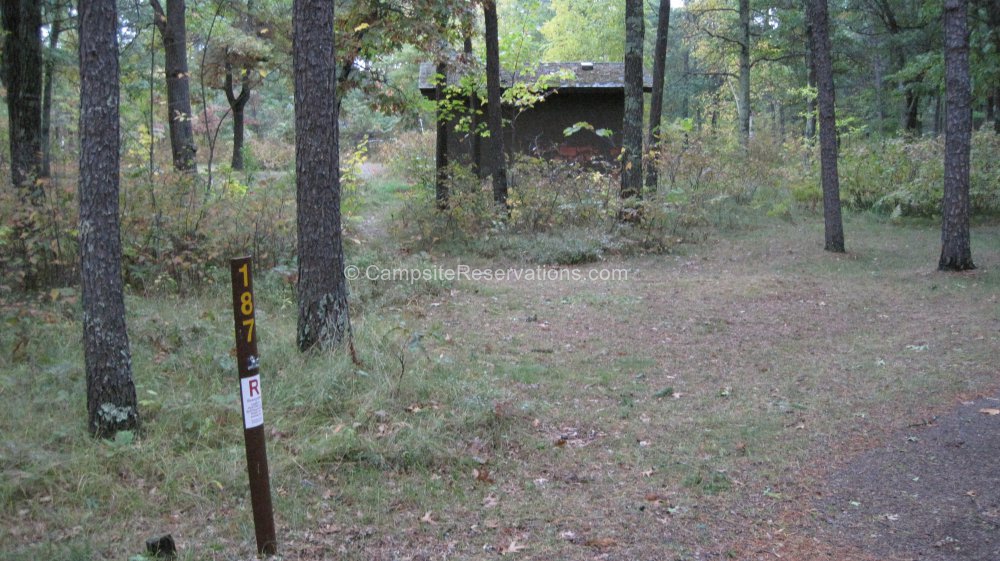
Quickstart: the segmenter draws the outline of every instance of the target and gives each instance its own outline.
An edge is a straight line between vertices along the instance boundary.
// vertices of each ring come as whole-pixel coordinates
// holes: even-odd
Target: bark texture
[[[975,269],[971,253],[969,203],[971,132],[972,126],[969,54],[968,0],[944,0],[944,29],[946,108],[946,118],[942,236],[942,249],[938,266],[940,270],[957,271]]]
[[[808,16],[809,8],[808,3],[812,0],[803,0],[803,7],[807,17],[805,23],[806,41],[805,58],[807,81],[807,85],[812,88],[816,88],[816,69],[813,58],[813,50],[812,46],[813,36],[812,24]],[[805,122],[804,136],[806,140],[811,142],[815,138],[816,132],[816,124],[817,102],[816,97],[811,97],[807,102]]]
[[[661,0],[658,12],[656,41],[654,48],[653,77],[653,87],[650,110],[650,119],[647,140],[647,149],[652,156],[649,163],[645,180],[646,190],[655,191],[658,186],[658,154],[660,139],[660,129],[662,118],[663,97],[665,77],[665,68],[670,16],[670,0]]]
[[[749,0],[739,0],[739,30],[740,34],[739,43],[739,97],[738,110],[740,141],[743,147],[747,149],[751,132],[751,109],[750,105],[751,89],[750,73],[751,69],[750,46],[750,25],[751,17]]]
[[[476,176],[481,178],[481,138],[478,132],[480,120],[480,98],[476,91],[472,91],[469,96],[468,105],[468,109],[470,116],[470,150],[471,160],[470,164]],[[473,47],[471,37],[466,36],[464,43],[464,53],[466,57],[466,63],[469,64],[473,59]]]
[[[162,37],[165,55],[165,73],[167,93],[168,121],[174,169],[188,171],[195,169],[196,163],[195,159],[196,147],[192,130],[189,73],[187,61],[186,42],[185,0],[166,0],[166,12],[158,0],[150,0],[154,13],[154,21]]]
[[[44,61],[44,77],[42,98],[40,139],[41,155],[39,176],[46,177],[51,177],[51,120],[54,74],[56,68],[55,59],[56,51],[63,27],[66,9],[61,1],[56,3],[50,15],[50,28],[48,38],[48,51]]]
[[[495,204],[502,208],[507,209],[508,184],[502,125],[500,73],[498,29],[496,4],[494,0],[483,0],[486,54],[487,94],[487,117],[490,141],[489,147],[492,170],[493,195]]]
[[[623,142],[621,185],[621,198],[625,200],[641,196],[642,178],[642,130],[643,108],[643,69],[642,64],[644,31],[643,0],[626,0],[625,9],[624,95]],[[628,212],[623,216],[628,218]]]
[[[448,204],[448,165],[449,161],[448,154],[448,117],[442,106],[447,102],[447,83],[448,67],[446,63],[440,61],[436,67],[437,81],[435,91],[436,113],[435,180],[435,190],[436,202],[439,208],[446,208]]]
[[[81,144],[79,198],[80,204],[80,247],[85,363],[87,379],[88,426],[91,434],[111,439],[118,431],[138,429],[139,423],[136,394],[132,376],[129,343],[126,329],[121,266],[121,248],[118,207],[119,195],[119,74],[117,43],[118,26],[115,0],[90,0],[80,3],[79,15],[80,111]]]
[[[334,37],[334,3],[326,0],[295,0],[293,4],[293,60],[295,89],[296,169],[298,238],[298,317],[297,340],[300,350],[333,348],[351,335],[342,243],[340,204],[341,200],[339,169]]]
[[[41,201],[43,194],[41,185],[35,181],[39,174],[41,143],[41,113],[42,79],[41,3],[36,0],[3,0],[0,4],[2,8],[2,27],[4,32],[1,70],[4,84],[7,90],[8,119],[10,130],[11,177],[14,187],[20,189],[22,197],[36,203]]]
[[[833,252],[845,252],[845,244],[841,210],[838,170],[837,166],[838,152],[836,136],[835,99],[828,17],[827,0],[810,0],[809,18],[812,28],[812,49],[817,81],[819,113],[821,168],[825,230],[825,250]]]
[[[243,70],[240,79],[241,87],[238,96],[235,91],[234,69],[231,64],[226,63],[226,69],[224,89],[231,110],[233,121],[233,150],[231,160],[231,169],[243,171],[244,167],[243,149],[245,141],[245,108],[250,96],[251,88],[246,79],[247,70]]]

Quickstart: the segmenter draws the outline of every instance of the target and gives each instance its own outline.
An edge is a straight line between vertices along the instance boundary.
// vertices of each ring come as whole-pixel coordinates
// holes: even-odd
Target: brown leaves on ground
[[[488,469],[484,467],[473,469],[473,476],[476,481],[489,484],[494,483],[494,479],[492,478]]]
[[[506,555],[516,553],[527,549],[526,545],[518,543],[518,539],[514,537],[508,545],[500,547],[499,550],[502,555]]]
[[[617,545],[617,541],[615,539],[608,537],[603,537],[601,538],[590,538],[584,541],[583,545],[596,549],[601,550],[609,549]]]

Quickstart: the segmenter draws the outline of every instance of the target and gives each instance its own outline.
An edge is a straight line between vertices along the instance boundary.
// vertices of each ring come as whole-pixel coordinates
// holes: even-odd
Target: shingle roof
[[[604,62],[586,63],[593,68],[585,69],[583,62],[551,62],[549,63],[540,63],[533,73],[519,75],[516,80],[533,82],[541,76],[551,75],[564,71],[570,72],[574,78],[553,83],[552,87],[562,90],[622,90],[624,86],[624,63]],[[420,65],[419,80],[419,88],[425,94],[434,92],[432,81],[435,72],[435,65],[431,63],[424,63]],[[511,72],[503,71],[501,75],[501,84],[503,88],[509,87],[513,81]],[[647,73],[644,77],[644,91],[652,91],[652,78]],[[453,75],[448,77],[451,84],[457,81],[457,76]]]

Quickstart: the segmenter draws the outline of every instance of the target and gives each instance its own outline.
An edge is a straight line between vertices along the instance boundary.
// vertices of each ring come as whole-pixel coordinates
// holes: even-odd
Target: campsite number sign
[[[255,317],[252,271],[252,259],[247,257],[230,260],[237,362],[239,374],[245,444],[254,524],[258,553],[272,555],[276,553],[276,542],[264,430],[260,370],[260,361],[257,348],[257,333]]]

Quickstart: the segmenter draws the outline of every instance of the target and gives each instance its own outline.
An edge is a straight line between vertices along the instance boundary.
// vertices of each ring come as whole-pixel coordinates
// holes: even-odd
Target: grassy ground
[[[341,353],[300,355],[294,350],[295,294],[281,275],[258,274],[257,294],[266,423],[281,559],[482,559],[500,555],[528,559],[812,559],[831,551],[841,560],[865,556],[819,539],[808,531],[815,489],[828,474],[895,431],[997,389],[996,350],[1000,336],[1000,227],[984,226],[973,230],[977,271],[961,275],[935,273],[940,232],[932,225],[889,225],[870,216],[847,217],[848,255],[823,253],[821,218],[775,222],[680,249],[679,253],[583,265],[579,270],[626,269],[629,280],[352,282],[357,307],[354,320],[360,368]],[[142,552],[145,537],[172,532],[185,560],[253,558],[253,549],[227,288],[221,274],[218,283],[190,296],[128,297],[129,327],[145,433],[113,442],[96,442],[85,436],[85,391],[78,305],[71,290],[2,305],[0,396],[7,405],[0,416],[0,559],[127,559]],[[361,219],[348,261],[363,266],[455,267],[459,258],[433,255],[405,256],[379,237],[379,223]],[[379,195],[386,204],[405,186],[394,184]],[[469,266],[518,267],[471,260]]]

